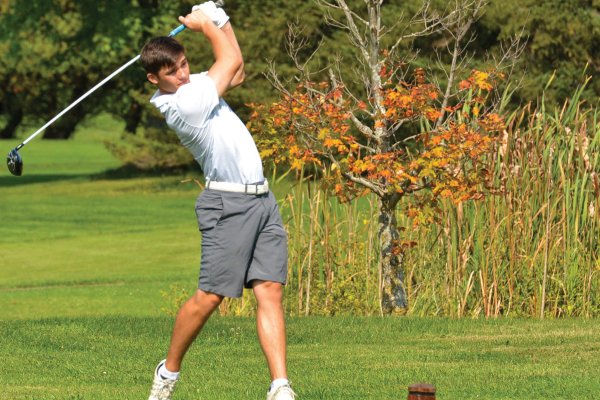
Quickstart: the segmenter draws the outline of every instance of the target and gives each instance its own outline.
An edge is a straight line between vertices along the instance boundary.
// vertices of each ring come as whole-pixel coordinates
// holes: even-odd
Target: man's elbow
[[[244,61],[242,56],[240,55],[242,54],[237,54],[233,62],[236,73],[240,70],[243,70],[244,66]]]
[[[242,63],[233,78],[231,82],[231,87],[236,87],[240,85],[245,81],[245,77],[244,64]]]
[[[243,83],[245,80],[246,74],[245,76],[244,64],[242,64],[238,72],[237,77],[238,85]]]

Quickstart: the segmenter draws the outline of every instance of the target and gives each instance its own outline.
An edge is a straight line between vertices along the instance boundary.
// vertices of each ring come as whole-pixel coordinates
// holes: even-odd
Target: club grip
[[[183,24],[181,25],[170,32],[168,36],[171,37],[173,37],[177,35],[187,28]],[[221,8],[222,7],[224,6],[224,1],[222,0],[216,0],[215,3],[216,6]]]
[[[185,25],[181,24],[183,25],[181,25],[170,32],[168,36],[171,37],[173,37],[177,35],[185,29],[186,29]]]

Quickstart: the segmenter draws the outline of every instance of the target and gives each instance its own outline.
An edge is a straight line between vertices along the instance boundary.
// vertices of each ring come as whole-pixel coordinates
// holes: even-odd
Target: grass
[[[152,178],[112,181],[81,177],[69,179],[31,182],[24,181],[23,186],[3,187],[0,211],[4,223],[0,231],[0,257],[3,266],[0,270],[0,301],[15,302],[29,309],[37,309],[40,316],[49,311],[64,310],[60,315],[72,315],[73,307],[81,311],[92,297],[114,299],[116,295],[159,287],[166,281],[193,284],[199,263],[198,236],[194,218],[193,204],[196,189],[180,188],[177,178]],[[148,309],[147,296],[131,296],[132,304],[123,305],[124,311],[129,307]],[[71,298],[71,302],[54,304],[45,299],[45,291],[50,291],[62,298]],[[17,307],[0,311],[0,316],[18,317],[21,312]],[[114,306],[112,300],[104,304],[100,300],[96,306],[109,311]],[[165,180],[171,180],[175,190],[161,189]],[[101,310],[92,309],[93,314]]]
[[[37,140],[20,150],[25,165],[24,176],[19,178],[12,177],[5,168],[0,169],[0,214],[4,222],[0,230],[0,302],[13,306],[0,312],[0,318],[22,318],[35,310],[39,316],[62,316],[108,314],[112,309],[123,315],[160,315],[160,307],[150,306],[161,301],[160,288],[164,288],[164,282],[193,286],[199,263],[198,238],[193,206],[198,189],[195,184],[182,184],[179,176],[125,178],[105,173],[120,166],[99,142],[97,128],[84,135],[78,133],[75,140],[63,142]],[[16,145],[16,141],[2,141],[2,148],[10,149]]]
[[[596,371],[600,368],[600,344],[598,340],[598,321],[570,320],[537,321],[529,320],[497,320],[393,319],[336,317],[293,318],[288,321],[289,341],[289,364],[294,382],[301,399],[381,399],[406,398],[408,384],[424,381],[436,384],[439,399],[558,399],[571,398],[594,399],[600,389]],[[1,327],[3,340],[0,349],[3,362],[0,368],[4,399],[141,399],[147,393],[152,366],[163,353],[172,320],[164,317],[97,316],[93,317],[36,319],[4,322]],[[177,399],[261,399],[268,384],[268,375],[256,338],[253,319],[237,317],[215,317],[209,323],[187,356],[182,381],[177,390]]]
[[[180,183],[186,176],[121,176],[105,172],[119,165],[98,142],[102,130],[97,128],[90,134],[81,133],[69,142],[35,141],[20,151],[25,161],[25,176],[16,179],[0,167],[0,338],[0,399],[138,399],[147,397],[153,365],[164,356],[173,321],[162,309],[171,307],[169,293],[172,288],[194,289],[199,261],[198,234],[192,205],[199,190],[194,183]],[[422,380],[438,386],[438,399],[528,399],[596,398],[600,388],[596,371],[600,370],[600,320],[594,319],[531,320],[527,319],[472,320],[432,319],[427,318],[289,317],[288,324],[290,373],[301,399],[379,399],[406,398],[408,385]],[[182,381],[176,399],[262,399],[269,380],[251,318],[216,316],[211,320],[187,358]],[[8,150],[19,143],[0,140],[0,148]],[[282,200],[288,188],[275,187],[278,197]],[[287,298],[287,309],[295,307],[295,296]]]

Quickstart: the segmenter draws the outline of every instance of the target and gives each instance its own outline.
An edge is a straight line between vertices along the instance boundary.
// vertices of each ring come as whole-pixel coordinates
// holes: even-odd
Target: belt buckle
[[[258,195],[258,185],[256,184],[244,184],[245,186],[245,194],[251,194]],[[250,187],[254,186],[254,193],[248,191],[248,187],[250,186]]]

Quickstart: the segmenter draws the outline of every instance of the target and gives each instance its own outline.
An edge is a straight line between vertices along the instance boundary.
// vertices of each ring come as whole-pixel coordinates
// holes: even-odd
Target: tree
[[[396,215],[399,204],[418,223],[434,223],[438,217],[437,202],[443,197],[458,202],[481,198],[489,175],[481,161],[493,148],[504,125],[501,110],[503,103],[499,102],[494,90],[504,75],[497,70],[465,72],[468,55],[465,48],[474,38],[468,34],[472,24],[480,17],[486,2],[482,0],[457,0],[452,9],[443,14],[432,13],[427,1],[415,15],[388,28],[382,24],[385,8],[382,0],[365,0],[361,10],[354,1],[352,8],[345,0],[317,0],[326,13],[328,25],[344,31],[357,56],[356,60],[338,59],[328,69],[328,82],[314,81],[310,62],[314,53],[303,59],[298,57],[306,43],[293,25],[290,30],[289,53],[298,69],[296,88],[289,89],[280,79],[274,65],[270,71],[270,78],[281,94],[280,100],[269,106],[253,105],[255,111],[249,126],[255,135],[263,157],[301,169],[308,165],[320,171],[324,181],[344,202],[371,192],[379,198],[379,217],[380,266],[383,278],[381,309],[384,314],[402,313],[407,304],[403,272],[403,254],[410,244],[402,241]],[[433,79],[425,69],[414,66],[414,54],[408,54],[409,42],[434,34],[444,36],[450,60],[443,79]],[[353,76],[344,76],[339,66],[350,62],[357,73]],[[518,41],[509,46],[513,56],[503,57],[502,61],[512,60],[521,48]]]
[[[0,2],[0,50],[4,56],[0,59],[0,111],[4,124],[0,126],[3,137],[13,137],[18,126],[26,119],[35,118],[35,123],[49,119],[125,62],[134,57],[149,38],[165,34],[178,25],[177,16],[191,9],[194,0],[167,1],[163,0],[33,0],[28,2],[6,1]],[[306,2],[298,0],[269,2],[269,4],[246,1],[232,1],[227,3],[227,11],[231,15],[246,57],[249,79],[253,80],[252,88],[240,88],[228,96],[229,103],[240,111],[248,99],[265,99],[272,95],[269,84],[262,76],[266,58],[276,58],[281,53],[282,29],[295,12],[302,12],[311,25],[316,18],[304,12]],[[102,112],[108,112],[125,121],[127,133],[135,133],[140,125],[153,116],[149,101],[153,87],[144,84],[146,76],[141,68],[133,65],[64,116],[45,132],[44,137],[68,138],[81,120]],[[184,31],[179,38],[185,43],[192,65],[199,70],[208,67],[213,55],[204,40]]]
[[[177,25],[175,16],[179,14],[183,2],[128,0],[65,0],[61,1],[33,0],[28,2],[6,2],[3,6],[5,11],[0,16],[0,49],[4,53],[0,63],[0,100],[8,121],[3,131],[4,136],[11,137],[23,117],[35,118],[36,123],[40,120],[48,120],[124,63],[135,56],[146,38],[159,31],[163,34]],[[132,67],[108,83],[46,130],[44,138],[66,139],[72,134],[78,123],[88,116],[107,111],[123,117],[127,122],[129,129],[134,130],[141,119],[139,103],[132,91],[140,87],[145,78],[141,68]],[[171,15],[171,19],[165,24],[164,15]]]
[[[491,2],[488,10],[477,25],[477,30],[489,38],[488,44],[492,51],[498,47],[502,39],[521,31],[528,37],[527,45],[524,51],[526,64],[520,67],[524,71],[522,84],[515,97],[523,103],[538,100],[539,95],[544,91],[546,101],[559,105],[573,93],[585,80],[584,74],[597,74],[600,69],[600,1],[596,0],[503,0]],[[582,97],[594,104],[600,95],[600,81],[593,80],[587,84]],[[553,85],[545,87],[552,78]]]

